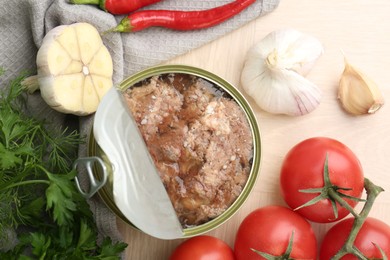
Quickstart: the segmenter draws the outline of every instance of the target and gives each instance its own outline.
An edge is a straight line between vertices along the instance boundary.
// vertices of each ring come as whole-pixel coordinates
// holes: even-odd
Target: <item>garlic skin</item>
[[[87,23],[77,23],[69,25],[61,25],[52,29],[45,36],[42,44],[37,54],[38,82],[42,97],[49,106],[60,112],[73,114],[81,116],[90,114],[96,111],[98,105],[101,99],[112,86],[113,64],[111,56],[107,49],[103,44],[101,37],[95,27]]]
[[[380,109],[384,104],[384,99],[382,94],[375,82],[353,66],[347,62],[345,58],[345,67],[340,79],[338,93],[338,97],[344,109],[351,114],[356,115],[370,114],[374,113]]]
[[[304,76],[307,75],[323,52],[323,46],[317,39],[292,29],[285,29],[272,32],[250,49],[247,54],[241,77],[242,86],[246,93],[250,95],[262,109],[270,113],[297,116],[304,115],[311,112],[320,104],[321,92],[317,86],[306,79]]]

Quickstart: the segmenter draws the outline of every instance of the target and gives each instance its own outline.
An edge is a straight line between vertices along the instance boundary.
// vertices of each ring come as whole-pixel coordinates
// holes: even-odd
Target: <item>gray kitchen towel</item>
[[[51,29],[59,25],[80,22],[86,22],[92,24],[101,32],[113,28],[124,16],[114,16],[101,10],[97,6],[68,4],[67,0],[0,0],[0,67],[5,70],[4,75],[0,77],[0,87],[4,86],[14,77],[25,71],[36,73],[36,55],[45,34]],[[238,28],[248,22],[272,11],[278,6],[280,0],[257,0],[254,4],[233,18],[221,24],[211,28],[194,31],[174,31],[162,28],[151,28],[141,32],[121,34],[117,33],[110,33],[103,36],[103,41],[109,50],[113,59],[114,69],[113,81],[116,84],[126,77],[147,67],[161,63],[205,44]],[[47,121],[54,125],[66,125],[75,120],[82,134],[88,135],[93,120],[93,116],[78,118],[56,112],[47,106],[38,93],[29,97],[29,108],[33,113],[44,116]],[[89,201],[96,220],[101,236],[109,236],[118,241],[121,237],[117,229],[115,216],[96,196]],[[231,0],[165,0],[143,9],[199,10],[208,9],[231,2]],[[79,157],[86,156],[86,145],[82,145],[79,150]]]

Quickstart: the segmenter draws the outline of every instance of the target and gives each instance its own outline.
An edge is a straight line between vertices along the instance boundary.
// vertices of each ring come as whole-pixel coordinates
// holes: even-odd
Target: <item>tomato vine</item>
[[[354,245],[355,240],[360,230],[369,214],[370,211],[373,205],[375,200],[380,193],[384,191],[384,189],[376,185],[368,179],[366,177],[364,180],[364,188],[367,194],[367,198],[363,207],[363,208],[359,214],[353,209],[351,209],[351,212],[354,216],[354,220],[352,228],[350,233],[346,241],[343,246],[338,252],[332,259],[334,260],[339,259],[345,255],[350,253],[358,257],[363,260],[368,260],[368,258],[361,253]],[[387,258],[382,250],[382,255],[384,259],[388,259]]]
[[[383,223],[368,216],[378,195],[385,190],[381,187],[376,185],[363,175],[363,171],[359,159],[347,146],[336,140],[325,137],[315,137],[304,140],[292,148],[285,157],[281,170],[280,181],[281,189],[284,200],[295,211],[307,219],[319,223],[327,223],[341,220],[351,213],[352,217],[337,223],[326,234],[321,248],[320,259],[360,259],[364,260],[381,258],[386,259],[390,252],[390,227]],[[365,203],[360,211],[354,209],[358,203]],[[362,199],[363,189],[367,195]]]

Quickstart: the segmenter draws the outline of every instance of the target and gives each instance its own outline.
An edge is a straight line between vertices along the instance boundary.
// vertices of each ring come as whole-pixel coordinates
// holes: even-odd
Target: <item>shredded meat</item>
[[[239,195],[247,181],[251,166],[251,161],[253,154],[253,144],[250,128],[244,113],[236,102],[207,81],[194,76],[183,74],[164,74],[159,76],[152,77],[126,90],[125,95],[129,107],[137,123],[180,221],[184,227],[202,224],[224,212],[235,200]]]

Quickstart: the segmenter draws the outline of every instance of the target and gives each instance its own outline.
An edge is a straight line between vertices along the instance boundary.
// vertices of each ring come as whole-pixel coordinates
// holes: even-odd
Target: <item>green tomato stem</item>
[[[289,242],[285,252],[280,256],[276,256],[263,252],[257,250],[252,248],[250,249],[267,260],[294,260],[294,259],[290,257],[293,248],[294,234],[294,230],[293,230],[289,240]]]
[[[294,209],[295,210],[305,207],[313,205],[322,200],[328,199],[331,203],[333,208],[334,214],[334,219],[338,219],[338,213],[337,206],[336,202],[347,209],[353,215],[356,217],[358,215],[353,208],[346,202],[345,198],[358,201],[365,201],[358,198],[352,197],[345,194],[338,190],[350,190],[350,187],[339,187],[335,185],[331,182],[329,174],[328,161],[328,155],[327,153],[324,164],[323,173],[324,186],[320,188],[312,188],[300,190],[300,192],[307,193],[318,193],[320,194],[309,201],[302,205]]]
[[[333,185],[329,177],[328,160],[328,155],[326,155],[323,172],[324,184],[323,188],[316,188],[301,190],[299,191],[306,193],[319,193],[319,195],[297,208],[295,210],[312,205],[323,199],[329,199],[334,210],[335,218],[336,220],[338,218],[337,203],[348,210],[354,217],[354,220],[352,228],[348,237],[342,248],[332,258],[332,260],[337,260],[347,254],[352,254],[363,260],[368,260],[368,258],[354,246],[354,243],[358,234],[366,219],[367,218],[377,196],[384,190],[380,187],[376,185],[366,178],[364,180],[364,189],[366,190],[367,196],[366,200],[349,196],[338,191],[341,190],[349,190],[349,188],[340,187]],[[354,200],[365,203],[360,213],[357,213],[349,204],[345,199],[345,198]]]
[[[354,217],[358,217],[359,215],[354,209],[354,208],[349,205],[339,194],[335,189],[329,189],[328,191],[328,195],[337,202],[343,207],[347,209]]]
[[[384,190],[380,187],[371,182],[369,179],[365,178],[364,181],[364,187],[366,191],[367,195],[367,199],[360,213],[356,215],[353,224],[352,228],[348,237],[346,241],[343,246],[331,260],[336,260],[342,257],[347,254],[353,254],[363,260],[369,259],[363,255],[354,245],[354,242],[362,226],[367,218],[377,196]]]

